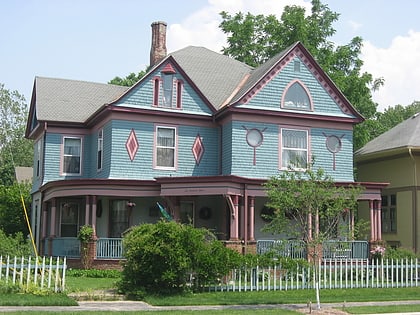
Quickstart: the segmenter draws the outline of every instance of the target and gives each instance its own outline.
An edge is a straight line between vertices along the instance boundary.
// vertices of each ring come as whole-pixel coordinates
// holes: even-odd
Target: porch
[[[368,259],[369,255],[369,245],[367,241],[337,241],[327,241],[323,243],[323,259]],[[272,249],[278,251],[280,255],[285,257],[306,259],[307,252],[303,242],[296,240],[260,240],[256,242],[256,253],[262,254]],[[50,253],[45,252],[46,255],[57,257],[80,258],[80,242],[77,238],[67,237],[56,237],[48,240],[45,249],[50,249]],[[96,259],[111,260],[118,260],[123,258],[123,251],[122,238],[99,238],[96,243]]]

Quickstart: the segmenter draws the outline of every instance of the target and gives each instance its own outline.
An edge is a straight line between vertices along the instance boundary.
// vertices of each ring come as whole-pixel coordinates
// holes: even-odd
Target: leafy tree
[[[316,170],[308,169],[304,172],[287,171],[269,179],[265,185],[268,198],[268,206],[275,209],[270,221],[263,229],[277,234],[284,233],[302,240],[308,252],[308,259],[316,266],[322,257],[322,241],[335,238],[341,233],[339,223],[344,211],[357,208],[357,198],[361,191],[359,187],[352,186],[346,187],[335,185],[334,180],[321,169]],[[320,307],[318,277],[314,276],[318,308]],[[314,272],[318,272],[318,268],[314,268]]]
[[[25,256],[29,256],[33,254],[31,245],[29,240],[25,239],[21,231],[13,235],[7,235],[4,231],[0,229],[0,256],[8,256],[13,257],[15,256],[20,257]]]
[[[19,232],[27,236],[29,232],[21,199],[21,193],[28,211],[31,198],[30,195],[30,183],[15,183],[9,186],[0,185],[0,229],[9,236]]]
[[[228,46],[223,48],[223,53],[231,57],[255,67],[282,51],[297,41],[301,41],[314,57],[323,69],[331,78],[347,98],[367,120],[373,118],[376,112],[377,104],[373,102],[371,93],[372,89],[376,89],[383,84],[383,79],[374,79],[370,73],[360,73],[363,62],[360,58],[362,43],[362,39],[358,37],[353,38],[348,45],[336,46],[328,39],[337,32],[332,25],[338,20],[339,14],[331,11],[327,5],[322,4],[320,0],[312,0],[312,7],[311,14],[306,15],[305,8],[297,6],[286,6],[279,21],[275,15],[257,15],[237,13],[233,16],[225,12],[221,12],[222,21],[220,27],[228,36],[227,40]],[[369,139],[369,135],[365,131],[364,122],[355,127],[354,136],[354,149],[361,148]]]
[[[240,254],[225,247],[208,230],[195,228],[190,225],[184,225],[173,221],[169,222],[161,220],[155,224],[143,224],[132,229],[123,239],[125,261],[123,269],[120,287],[123,292],[139,297],[145,293],[171,294],[184,291],[191,287],[198,288],[223,276],[232,269]],[[195,278],[191,285],[189,275]]]
[[[25,98],[16,91],[11,91],[7,89],[0,82],[0,170],[0,184],[7,185],[12,185],[14,181],[14,166],[32,166],[33,160],[33,146],[31,141],[24,138],[24,136],[28,114],[28,110]]]
[[[128,87],[132,86],[136,83],[145,75],[146,71],[141,71],[137,74],[136,74],[133,72],[128,75],[124,78],[123,78],[117,76],[115,77],[110,81],[107,83],[111,84],[123,86],[128,86]]]

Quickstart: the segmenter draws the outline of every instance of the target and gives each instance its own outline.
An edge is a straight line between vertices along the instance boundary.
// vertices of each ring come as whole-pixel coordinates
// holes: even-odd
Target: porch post
[[[50,227],[51,225],[50,233],[50,237],[55,237],[56,235],[56,200],[54,197],[51,201],[51,210]]]
[[[86,198],[85,203],[85,225],[88,225],[90,221],[89,219],[90,215],[90,197],[91,196],[87,195],[84,197]]]
[[[255,234],[254,230],[255,228],[255,197],[253,196],[250,197],[249,210],[249,239],[250,241],[254,241],[255,239]]]
[[[91,219],[92,225],[94,232],[94,237],[96,237],[96,220],[97,202],[97,196],[95,195],[93,196],[92,197],[92,214]]]
[[[48,209],[46,204],[44,203],[42,203],[42,230],[40,252],[41,254],[45,254],[46,253],[47,243],[47,223]]]
[[[239,201],[239,197],[236,195],[234,195],[232,199],[233,203],[233,207],[232,211],[233,211],[231,218],[231,228],[230,235],[231,240],[239,240],[239,207],[238,203]]]
[[[376,227],[376,222],[374,212],[374,202],[373,200],[369,200],[370,217],[371,233],[371,241],[375,241],[376,230],[375,225]]]
[[[376,202],[377,216],[377,234],[376,239],[380,241],[382,239],[381,236],[382,232],[381,225],[382,221],[381,223],[381,201],[377,200]]]
[[[245,241],[246,241],[247,237],[247,227],[246,229],[247,221],[245,204],[246,202],[244,197],[240,197],[238,203],[239,210],[238,208],[239,215],[239,225],[240,233],[239,238]]]

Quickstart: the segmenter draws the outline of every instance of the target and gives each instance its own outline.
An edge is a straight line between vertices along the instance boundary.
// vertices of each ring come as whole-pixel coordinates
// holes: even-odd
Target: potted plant
[[[86,269],[90,269],[92,266],[95,254],[96,248],[95,244],[96,238],[94,228],[90,225],[81,226],[78,234],[78,238],[81,244],[80,245],[81,262],[85,270]]]

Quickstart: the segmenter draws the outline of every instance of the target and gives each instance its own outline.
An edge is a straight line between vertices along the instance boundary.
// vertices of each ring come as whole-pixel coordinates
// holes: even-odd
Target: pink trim
[[[83,175],[83,138],[85,137],[79,136],[62,135],[62,140],[60,152],[60,168],[59,175],[68,177],[81,176]],[[67,173],[63,172],[64,160],[64,140],[65,138],[76,139],[80,139],[80,158],[79,169],[79,173]]]
[[[283,109],[295,110],[306,111],[313,111],[313,100],[311,94],[309,90],[303,82],[299,79],[295,79],[291,81],[290,81],[283,91],[280,107]],[[284,100],[287,93],[290,87],[297,82],[302,88],[303,88],[307,95],[309,100],[309,108],[293,108],[285,107],[284,104]]]
[[[183,88],[184,84],[182,80],[177,80],[176,83],[176,109],[182,109],[182,96]]]
[[[152,101],[152,106],[155,107],[159,107],[160,93],[161,81],[162,81],[161,77],[157,76],[154,76],[152,79],[153,96]]]
[[[178,168],[178,163],[177,165],[178,159],[178,126],[176,125],[158,124],[154,124],[154,136],[153,157],[153,169],[159,170],[163,170],[176,171]],[[157,165],[156,157],[157,153],[157,132],[156,132],[158,127],[167,128],[171,128],[175,129],[175,140],[174,161],[174,167],[161,167]]]
[[[176,72],[171,63],[169,62],[168,62],[161,71],[162,73],[169,74],[175,74]]]
[[[307,127],[303,127],[290,125],[280,125],[279,128],[279,150],[278,154],[279,158],[279,170],[286,170],[287,168],[282,167],[282,129],[296,130],[299,131],[306,131],[307,133],[307,163],[309,164],[311,160],[311,145],[310,147],[311,141],[311,128]]]

